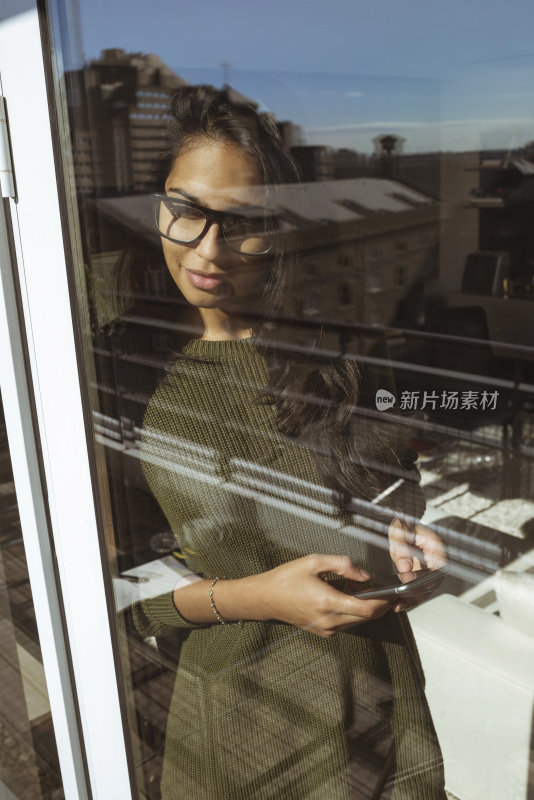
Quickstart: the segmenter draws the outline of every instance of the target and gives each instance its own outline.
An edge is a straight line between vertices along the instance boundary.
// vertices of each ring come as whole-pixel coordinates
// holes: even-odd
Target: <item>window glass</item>
[[[0,598],[1,602],[0,621],[2,633],[0,663],[0,796],[9,800],[61,800],[64,796],[44,671],[19,517],[2,406],[0,399]]]
[[[532,470],[534,243],[531,226],[534,167],[530,9],[514,0],[504,14],[496,2],[383,5],[311,2],[147,4],[65,0],[53,37],[65,65],[54,101],[69,112],[70,138],[60,141],[68,199],[79,211],[80,240],[70,221],[79,313],[92,338],[83,354],[95,441],[104,460],[99,497],[113,521],[105,566],[113,581],[123,689],[139,798],[400,798],[479,797],[526,798],[533,789],[528,765],[532,738],[534,595]],[[415,570],[443,568],[440,581],[370,599],[351,596],[366,587],[385,589]]]

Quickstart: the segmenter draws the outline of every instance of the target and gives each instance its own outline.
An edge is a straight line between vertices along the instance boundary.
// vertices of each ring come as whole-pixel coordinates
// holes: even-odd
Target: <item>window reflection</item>
[[[529,339],[534,258],[529,226],[533,167],[531,144],[506,151],[411,152],[409,137],[385,130],[369,138],[368,153],[309,136],[297,120],[275,120],[286,149],[299,167],[302,181],[275,187],[281,242],[299,239],[295,277],[262,335],[281,360],[287,353],[315,367],[339,359],[362,370],[362,392],[352,420],[355,431],[395,419],[407,448],[416,455],[427,504],[425,520],[446,544],[452,572],[437,594],[410,614],[427,673],[430,704],[444,752],[447,786],[462,796],[461,762],[467,770],[483,757],[481,744],[464,756],[457,729],[469,730],[484,707],[485,687],[461,666],[462,648],[473,654],[454,630],[499,637],[496,613],[513,629],[520,614],[508,611],[518,580],[526,597],[532,565],[532,504],[530,497],[532,442],[532,357]],[[229,429],[237,425],[248,448],[225,455],[213,407],[172,394],[168,370],[169,356],[199,336],[198,322],[171,281],[152,222],[149,193],[164,191],[158,161],[164,144],[168,99],[187,82],[155,55],[132,54],[115,47],[67,77],[73,139],[75,176],[82,215],[100,405],[94,412],[96,438],[106,449],[114,509],[117,561],[114,565],[117,604],[120,611],[143,599],[149,604],[177,584],[187,585],[200,573],[238,577],[251,567],[239,561],[248,543],[238,541],[235,518],[250,516],[274,548],[287,547],[293,557],[332,546],[331,489],[277,466],[271,432],[252,417],[223,418]],[[182,751],[194,770],[206,733],[200,689],[209,670],[231,673],[241,688],[231,697],[216,697],[209,713],[229,714],[228,704],[249,734],[246,749],[239,733],[220,744],[233,781],[242,779],[232,755],[240,748],[256,793],[261,770],[271,766],[255,743],[259,717],[273,713],[267,689],[274,692],[281,673],[269,674],[271,662],[256,641],[244,661],[209,664],[189,661],[188,686],[173,694],[179,641],[147,616],[145,632],[158,635],[158,650],[130,634],[128,644],[137,729],[131,732],[141,794],[158,798],[164,747]],[[380,670],[363,669],[352,683],[376,702],[353,710],[352,743],[375,731],[370,746],[359,751],[351,777],[353,797],[365,797],[381,766],[387,769],[391,735],[387,716],[375,710],[391,704],[391,685]],[[388,569],[387,523],[371,497],[354,496],[345,502],[343,524],[336,527],[335,547],[361,561]],[[253,408],[256,386],[248,374],[228,374],[211,352],[220,372],[205,382],[222,388],[219,403],[226,408],[231,387]],[[381,463],[386,508],[400,514],[395,487],[408,479],[409,466]],[[521,773],[525,793],[531,720],[527,712],[514,731],[514,744],[524,754],[513,775]],[[278,669],[298,683],[312,678],[288,657],[281,636],[275,641]],[[447,708],[452,696],[472,701],[472,711],[459,726],[449,726]],[[173,425],[144,415],[159,384],[159,404],[177,408]],[[196,510],[179,523],[158,496],[186,497]],[[503,682],[512,674],[528,689],[528,679],[515,673],[528,644],[500,667]],[[225,83],[223,94],[228,104],[250,103],[257,112],[261,105]],[[385,413],[376,400],[378,391],[389,392],[395,404]],[[116,272],[131,277],[128,289],[117,299]],[[247,318],[253,330],[262,313],[252,299]],[[273,792],[285,773],[280,764],[269,773]],[[206,549],[219,557],[209,570],[198,553]],[[172,367],[187,385],[188,359]],[[272,729],[287,730],[287,716],[283,713]],[[305,382],[300,393],[321,405]],[[447,646],[447,670],[436,654]],[[437,776],[439,756],[428,749]],[[320,746],[311,759],[320,769]],[[289,689],[282,702],[296,701]],[[421,747],[433,738],[426,729]],[[258,556],[257,572],[266,567]]]

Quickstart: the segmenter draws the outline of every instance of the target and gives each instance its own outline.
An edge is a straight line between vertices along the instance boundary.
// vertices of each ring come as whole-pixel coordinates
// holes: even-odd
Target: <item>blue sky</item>
[[[451,0],[438,4],[429,0],[384,0],[372,3],[355,0],[268,0],[265,4],[250,0],[184,2],[180,0],[128,0],[80,0],[82,57],[93,58],[105,47],[122,47],[127,50],[156,53],[187,80],[222,84],[222,61],[231,62],[230,83],[282,118],[288,118],[303,126],[307,141],[370,150],[372,137],[381,132],[398,132],[406,138],[406,151],[518,146],[534,136],[534,4],[529,0]]]

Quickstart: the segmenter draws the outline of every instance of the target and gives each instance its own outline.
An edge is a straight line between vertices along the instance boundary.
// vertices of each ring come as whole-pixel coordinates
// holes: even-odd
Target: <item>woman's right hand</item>
[[[309,555],[283,564],[266,572],[232,580],[220,579],[215,584],[209,579],[199,579],[189,585],[174,590],[174,604],[181,614],[191,622],[207,623],[214,622],[214,613],[209,602],[209,588],[213,589],[215,608],[224,621],[247,620],[275,620],[308,630],[322,637],[331,637],[337,632],[369,621],[383,615],[392,607],[393,600],[358,599],[337,589],[324,579],[329,575],[334,574],[344,577],[347,581],[360,583],[368,580],[369,576],[365,571],[355,566],[348,557],[331,555]]]
[[[333,573],[350,581],[363,582],[369,579],[369,574],[354,565],[349,557],[330,555],[309,555],[283,564],[267,572],[254,576],[254,589],[258,605],[257,619],[274,619],[308,630],[322,637],[329,638],[337,632],[369,621],[385,614],[392,606],[392,600],[358,599],[337,589],[325,580],[326,576]]]

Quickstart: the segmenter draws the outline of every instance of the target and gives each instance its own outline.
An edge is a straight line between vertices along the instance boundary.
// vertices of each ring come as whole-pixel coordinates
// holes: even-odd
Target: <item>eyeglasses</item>
[[[254,256],[267,254],[273,246],[276,223],[274,216],[262,215],[247,215],[213,210],[192,202],[162,194],[153,194],[155,226],[162,237],[181,244],[194,244],[200,241],[213,223],[218,223],[226,244],[232,251],[241,254]]]

